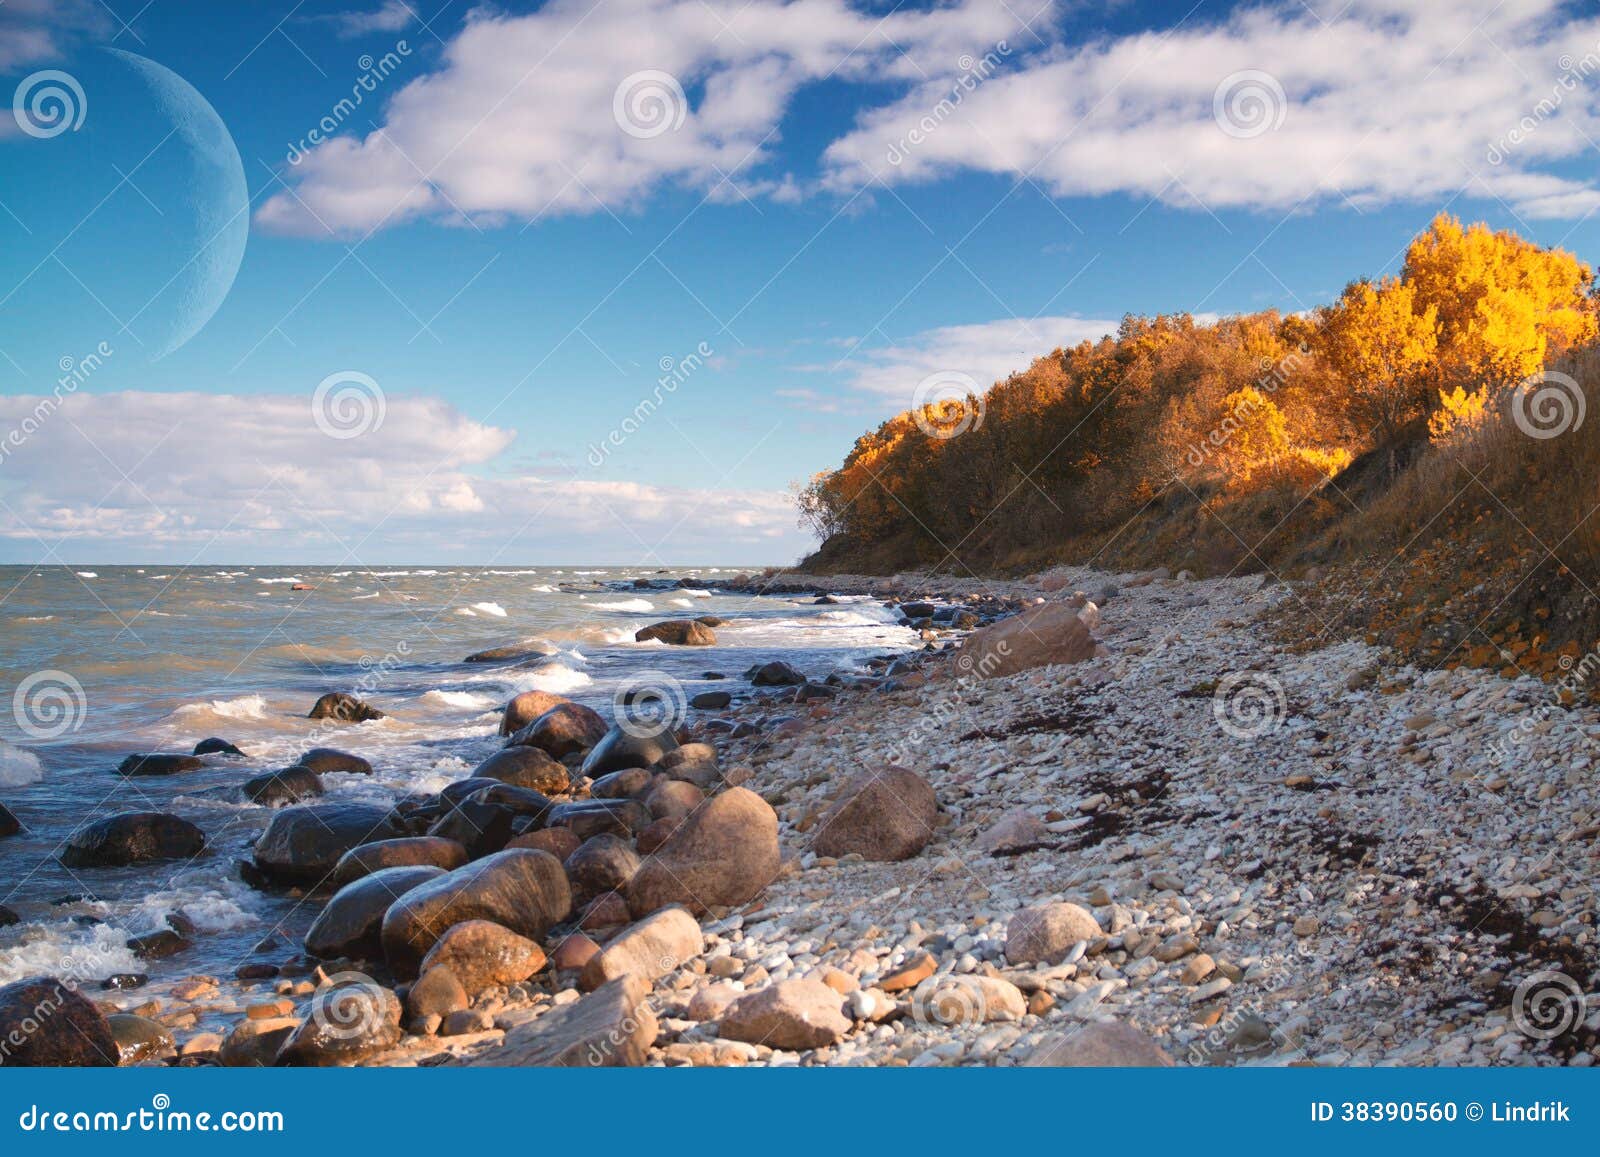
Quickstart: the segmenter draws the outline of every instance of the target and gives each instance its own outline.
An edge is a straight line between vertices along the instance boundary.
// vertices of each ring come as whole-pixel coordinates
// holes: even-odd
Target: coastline
[[[1252,578],[1195,582],[1062,569],[1036,584],[941,581],[937,594],[1059,599],[1077,589],[1101,596],[1095,633],[1107,653],[1083,662],[976,680],[957,675],[947,653],[958,631],[896,661],[894,673],[791,706],[760,699],[719,715],[754,730],[714,735],[723,787],[755,792],[775,810],[782,867],[755,900],[702,914],[699,947],[612,1008],[613,1020],[632,1027],[628,1061],[661,1064],[1038,1064],[1102,1018],[1137,1027],[1141,1044],[1184,1064],[1593,1064],[1596,1032],[1581,1021],[1549,1036],[1527,1030],[1528,981],[1554,970],[1581,982],[1595,966],[1594,901],[1582,881],[1594,868],[1597,801],[1566,728],[1600,737],[1591,712],[1549,713],[1544,685],[1470,669],[1427,673],[1387,663],[1379,649],[1346,639],[1292,652],[1267,638],[1258,623],[1297,598],[1293,588]],[[603,990],[580,994],[577,971],[543,968],[528,980],[489,989],[473,1002],[477,1032],[416,1034],[360,1058],[360,1064],[494,1063],[559,1008],[600,1006]],[[307,1019],[318,998],[315,965],[292,965],[274,978],[200,986],[167,981],[103,1001],[123,1009],[145,1007],[202,1064],[230,1020]],[[816,852],[818,826],[856,775],[875,776],[897,761],[926,781],[939,807],[924,848],[887,863]],[[837,993],[848,1025],[825,1043],[789,1048],[726,1038],[709,1010],[803,977]],[[1053,964],[1010,960],[1007,949],[1018,911],[1048,904],[1077,904],[1101,930]],[[794,589],[909,597],[931,593],[916,577],[802,576]],[[594,932],[605,947],[634,923]],[[1501,758],[1514,730],[1516,759]]]

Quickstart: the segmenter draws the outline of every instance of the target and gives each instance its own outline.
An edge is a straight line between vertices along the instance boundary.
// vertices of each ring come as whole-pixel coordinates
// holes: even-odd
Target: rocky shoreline
[[[659,685],[619,704],[618,722],[539,691],[507,706],[506,747],[438,796],[372,804],[295,802],[311,781],[282,770],[257,787],[283,804],[244,870],[262,887],[299,889],[322,908],[303,945],[272,937],[230,977],[170,977],[123,993],[16,984],[0,991],[0,1026],[36,1025],[3,1063],[333,1064],[1000,1065],[1033,1064],[1594,1064],[1600,1027],[1593,887],[1600,818],[1586,747],[1600,730],[1593,712],[1554,707],[1546,685],[1475,670],[1419,672],[1347,639],[1290,652],[1262,624],[1295,608],[1295,589],[1256,578],[1210,580],[1058,570],[1026,582],[767,576],[718,584],[750,593],[868,594],[893,601],[924,633],[924,650],[877,660],[865,676],[764,668],[730,681],[727,699],[681,706]],[[81,856],[192,844],[193,833],[148,821],[101,834]],[[679,645],[708,645],[686,626],[654,636]],[[650,730],[663,703],[674,728]]]

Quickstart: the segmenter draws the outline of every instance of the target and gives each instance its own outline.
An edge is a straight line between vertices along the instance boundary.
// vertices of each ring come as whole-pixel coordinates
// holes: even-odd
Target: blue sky
[[[1597,245],[1594,139],[1600,139],[1600,21],[1580,5],[1389,0],[1254,6],[966,0],[937,5],[805,0],[595,0],[482,7],[428,0],[220,5],[170,0],[12,0],[0,9],[0,77],[18,107],[0,126],[0,425],[0,561],[139,561],[787,563],[807,548],[784,489],[839,459],[858,433],[909,404],[928,379],[982,384],[1133,312],[1295,310],[1329,300],[1350,277],[1394,270],[1406,241],[1441,207],[1592,256]],[[229,149],[210,137],[204,108],[107,46],[169,68],[209,103],[237,150],[250,208],[230,210]],[[25,100],[59,73],[83,120],[62,130]],[[220,235],[232,219],[249,237],[237,269]],[[200,320],[199,332],[164,357],[160,347]]]

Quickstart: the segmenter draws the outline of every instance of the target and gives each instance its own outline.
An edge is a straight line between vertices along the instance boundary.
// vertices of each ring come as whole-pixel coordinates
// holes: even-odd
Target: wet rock
[[[652,772],[642,768],[631,768],[610,773],[594,781],[590,787],[591,798],[638,798],[643,796],[656,781]]]
[[[635,642],[659,641],[676,646],[712,646],[717,644],[716,635],[710,627],[694,619],[681,619],[664,621],[639,629],[635,634]]]
[[[218,737],[211,737],[202,740],[195,745],[192,754],[196,756],[202,756],[212,754],[218,754],[243,757],[245,753],[231,742]]]
[[[0,803],[0,839],[18,834],[22,829],[22,825],[11,811]]]
[[[389,839],[361,845],[344,854],[334,868],[333,883],[343,885],[381,870],[398,867],[431,866],[449,871],[468,863],[467,851],[458,841],[432,836]]]
[[[466,663],[508,663],[548,657],[552,652],[546,648],[526,643],[517,643],[483,650],[467,655],[462,661]]]
[[[1012,915],[1007,926],[1006,956],[1014,964],[1034,962],[1052,964],[1059,963],[1079,941],[1091,941],[1104,933],[1091,913],[1078,905],[1069,903],[1051,903],[1022,909]]]
[[[264,1019],[246,1019],[236,1023],[223,1040],[218,1055],[219,1062],[225,1067],[270,1067],[274,1065],[280,1050],[301,1023],[297,1017],[288,1016]]]
[[[483,920],[469,920],[449,927],[423,958],[420,970],[424,978],[435,969],[446,968],[469,994],[476,994],[492,987],[506,987],[526,980],[544,967],[546,956],[539,944],[496,923]]]
[[[583,843],[571,830],[564,828],[547,828],[515,837],[507,846],[507,850],[522,849],[548,852],[558,860],[563,862]]]
[[[344,854],[357,846],[405,834],[396,828],[389,809],[376,805],[349,801],[297,806],[278,811],[254,847],[253,864],[270,879],[280,883],[316,885],[326,881]]]
[[[705,796],[699,787],[683,779],[667,779],[653,787],[644,798],[645,805],[656,819],[680,817],[691,813],[703,803]]]
[[[496,752],[476,767],[471,774],[476,778],[487,778],[549,794],[565,793],[570,787],[570,776],[567,768],[548,753],[536,746],[511,746]]]
[[[385,914],[391,906],[413,888],[448,874],[442,867],[424,865],[388,867],[371,873],[341,888],[322,909],[305,936],[304,947],[308,954],[324,959],[343,958],[365,960],[382,958],[381,929]]]
[[[729,1006],[718,1023],[721,1037],[779,1049],[800,1050],[820,1048],[836,1043],[852,1028],[852,1022],[842,1012],[843,1000],[840,994],[819,981],[808,978],[796,978],[778,982],[742,997]]]
[[[640,866],[640,858],[631,843],[613,834],[604,833],[587,839],[564,862],[575,905],[580,905],[601,894],[620,890],[626,886]]]
[[[761,797],[744,788],[732,788],[716,796],[684,820],[662,846],[646,858],[627,888],[627,899],[634,916],[642,916],[673,904],[683,904],[692,911],[704,911],[707,905],[732,906],[754,899],[776,876],[780,866],[777,815]]]
[[[713,788],[721,781],[721,776],[716,749],[707,743],[689,743],[667,753],[656,763],[656,769],[672,779],[689,782],[702,789],[708,790]]]
[[[427,836],[453,840],[465,848],[470,859],[476,860],[503,850],[515,833],[513,824],[517,814],[509,808],[480,801],[475,796],[453,807],[436,821],[428,830]]]
[[[121,991],[137,989],[147,984],[149,980],[148,974],[136,973],[119,973],[106,978],[101,983],[101,989],[109,991]]]
[[[836,857],[854,853],[872,861],[899,861],[918,854],[933,836],[938,814],[938,801],[926,780],[905,768],[890,766],[878,772],[858,772],[817,825],[812,847],[818,855]]]
[[[309,768],[320,775],[337,773],[369,775],[374,771],[371,764],[365,759],[355,755],[335,749],[320,747],[305,751],[296,761],[297,765]]]
[[[690,707],[700,710],[718,710],[731,706],[732,696],[728,691],[705,691],[692,697],[689,702]]]
[[[678,815],[668,816],[655,820],[637,834],[636,847],[641,856],[648,856],[664,845],[688,813],[687,811]]]
[[[537,941],[571,910],[571,892],[560,862],[546,852],[516,849],[498,852],[412,890],[390,908],[382,924],[382,944],[391,968],[400,976],[413,975],[420,962],[445,931],[453,925],[475,919],[490,920]]]
[[[105,1018],[117,1047],[121,1064],[130,1065],[163,1057],[175,1052],[176,1046],[173,1036],[164,1025],[147,1017],[128,1013],[114,1013]]]
[[[1079,1029],[1047,1038],[1039,1043],[1025,1063],[1027,1067],[1169,1067],[1174,1063],[1156,1041],[1143,1031],[1124,1021],[1108,1021],[1092,1022]]]
[[[502,736],[512,736],[552,708],[570,702],[567,697],[544,691],[533,690],[516,695],[504,707],[498,734]]]
[[[141,959],[163,959],[177,954],[190,947],[190,941],[176,931],[168,928],[132,937],[126,940],[125,946]]]
[[[309,768],[301,766],[294,766],[252,778],[243,784],[241,790],[246,799],[266,807],[280,807],[323,795],[324,789],[320,776]]]
[[[580,986],[586,990],[593,990],[610,981],[627,975],[650,982],[677,969],[704,951],[704,939],[698,922],[682,907],[668,907],[631,926],[604,946],[602,951],[587,962],[580,978]]]
[[[664,729],[641,735],[613,726],[589,753],[582,766],[582,774],[592,779],[597,779],[610,772],[632,768],[651,768],[668,752],[680,746],[670,730]]]
[[[574,1002],[556,1008],[508,1032],[501,1048],[464,1062],[472,1066],[585,1067],[639,1066],[645,1063],[658,1034],[658,1023],[647,1001],[649,986],[626,976],[608,984]]]
[[[549,813],[548,826],[569,828],[582,841],[604,833],[630,838],[649,824],[652,818],[647,808],[639,800],[586,800],[556,805]]]
[[[385,713],[375,708],[353,695],[343,692],[333,692],[322,695],[316,702],[307,716],[312,719],[331,719],[353,723],[365,722],[385,718]]]
[[[94,867],[116,867],[167,860],[192,858],[205,851],[206,841],[203,832],[192,823],[174,815],[152,812],[123,813],[94,822],[74,832],[59,858],[63,865],[71,868]]]
[[[321,1067],[352,1064],[372,1054],[397,1045],[402,1035],[400,1024],[402,1009],[395,993],[356,973],[350,982],[336,984],[319,990],[311,1001],[308,1016],[289,1037],[278,1054],[278,1063],[283,1065]]]
[[[745,674],[754,686],[801,686],[807,681],[805,676],[790,664],[781,660],[770,662],[753,667]]]
[[[525,746],[540,749],[556,759],[594,747],[606,734],[607,725],[602,717],[592,709],[577,703],[565,702],[551,707],[512,735],[507,746]]]
[[[196,756],[181,754],[156,753],[130,755],[123,760],[118,768],[119,774],[130,777],[151,776],[165,776],[199,769],[205,766],[204,761]]]
[[[979,850],[992,855],[1016,854],[1049,845],[1053,840],[1042,820],[1026,809],[1018,808],[1007,812],[994,824],[979,836],[976,842]]]
[[[443,1017],[470,1006],[470,995],[450,968],[441,966],[427,969],[418,980],[412,984],[406,994],[405,1004],[407,1016],[414,1020],[425,1020],[430,1017]]]
[[[109,1067],[118,1064],[119,1050],[105,1017],[95,1005],[56,979],[40,977],[20,981],[0,988],[0,1043],[0,1067]]]

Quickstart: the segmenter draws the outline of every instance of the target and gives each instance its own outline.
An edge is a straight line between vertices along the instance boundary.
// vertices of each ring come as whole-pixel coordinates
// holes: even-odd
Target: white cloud
[[[805,549],[790,499],[782,491],[689,489],[589,479],[500,473],[516,433],[474,421],[439,399],[390,397],[376,430],[339,440],[319,431],[307,396],[125,392],[68,395],[53,413],[41,397],[0,397],[0,540],[10,540],[14,555],[38,556],[41,542],[70,558],[147,556],[184,561],[198,552],[208,559],[269,558],[363,562],[464,557],[472,560],[654,562],[789,562]]]
[[[106,12],[93,0],[5,0],[0,6],[0,72],[58,59],[82,36],[102,34],[111,26]]]
[[[312,150],[287,176],[294,189],[269,198],[257,215],[260,224],[279,231],[317,235],[363,231],[419,217],[528,218],[625,206],[672,182],[727,198],[764,194],[791,201],[800,191],[789,174],[751,175],[771,159],[790,100],[802,86],[834,77],[854,82],[916,83],[926,76],[954,76],[963,54],[980,53],[1019,28],[1021,20],[1000,0],[964,0],[929,10],[874,13],[834,0],[553,0],[534,14],[514,15],[477,10],[445,49],[441,69],[407,84],[389,101],[381,127],[363,137],[339,137]],[[644,71],[669,74],[688,94],[681,127],[654,135],[632,135],[619,127],[613,103],[624,80]]]
[[[343,38],[354,38],[377,32],[399,32],[409,27],[417,18],[415,10],[404,0],[387,0],[375,10],[354,10],[307,17],[307,21],[332,23],[336,26],[337,34]]]
[[[942,327],[918,333],[907,341],[880,348],[853,350],[838,366],[854,387],[892,400],[902,408],[909,407],[920,383],[934,375],[964,375],[973,379],[981,390],[1058,348],[1095,340],[1118,331],[1119,321],[1056,316],[1030,319],[1004,319],[982,323]]]
[[[1039,54],[993,76],[939,110],[952,87],[936,79],[886,107],[870,111],[826,152],[827,185],[843,192],[869,184],[933,180],[964,168],[1015,177],[1027,175],[1058,196],[1122,193],[1182,205],[1291,209],[1307,201],[1365,205],[1447,196],[1470,184],[1475,195],[1501,197],[1525,215],[1576,217],[1600,205],[1596,186],[1541,169],[1554,161],[1587,155],[1600,131],[1600,21],[1567,19],[1559,0],[1451,0],[1355,0],[1326,23],[1302,3],[1246,9],[1219,25],[1193,21],[1170,32],[1147,32]],[[1519,144],[1506,144],[1525,116],[1537,123]],[[1232,129],[1225,133],[1216,120],[1219,87]]]

